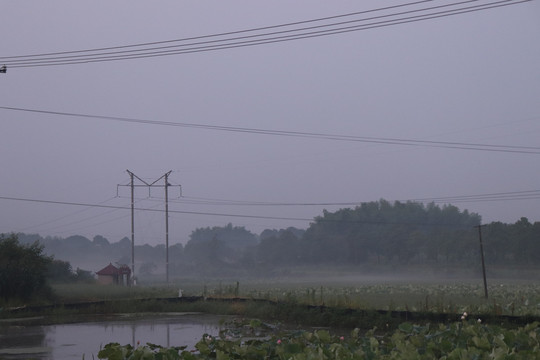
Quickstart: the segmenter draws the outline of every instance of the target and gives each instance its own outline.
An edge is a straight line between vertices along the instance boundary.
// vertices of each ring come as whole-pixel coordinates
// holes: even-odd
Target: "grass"
[[[287,279],[267,280],[244,279],[240,282],[235,280],[205,279],[188,279],[176,280],[170,284],[152,285],[129,287],[79,284],[53,285],[59,303],[106,300],[169,298],[176,298],[181,288],[183,296],[199,296],[217,298],[232,298],[259,299],[296,304],[370,310],[427,312],[456,314],[465,312],[483,314],[518,316],[540,316],[540,284],[533,282],[502,281],[489,283],[489,299],[484,299],[484,290],[481,282],[467,280],[423,281],[388,280],[368,281],[356,278],[341,277],[339,281],[333,278],[291,278]]]
[[[466,280],[423,281],[402,279],[368,278],[343,274],[324,276],[322,272],[316,277],[291,277],[279,279],[249,279],[235,280],[205,279],[174,279],[171,284],[143,285],[134,287],[106,286],[94,284],[55,284],[56,302],[47,311],[54,314],[91,313],[164,312],[202,312],[229,315],[237,315],[274,321],[287,321],[292,323],[319,326],[357,326],[362,323],[363,327],[382,326],[394,326],[400,321],[408,320],[409,313],[420,314],[423,319],[435,321],[454,319],[464,312],[484,318],[503,316],[521,316],[525,319],[540,317],[540,285],[533,282],[502,281],[489,283],[489,299],[484,299],[482,282]],[[185,301],[177,302],[158,300],[166,298],[176,299],[180,288]],[[221,299],[225,301],[186,301],[190,297]],[[87,303],[79,306],[69,305],[75,303]],[[0,312],[0,317],[7,317],[5,313]],[[230,301],[238,298],[242,301]]]
[[[116,286],[107,286],[96,284],[54,284],[53,289],[57,297],[57,302],[71,302],[88,301],[107,300],[130,299],[174,297],[178,295],[178,290],[172,287],[160,286],[138,286],[134,287]]]
[[[185,295],[193,295],[223,298],[238,297],[253,299],[261,299],[317,306],[322,305],[346,308],[372,310],[432,312],[455,314],[466,311],[472,313],[492,313],[498,315],[521,316],[540,316],[540,284],[530,281],[493,281],[488,285],[489,298],[485,299],[482,281],[459,280],[429,281],[401,281],[383,280],[378,282],[349,279],[338,281],[331,279],[305,279],[291,278],[276,281],[242,280],[242,282],[213,280],[200,281],[186,280],[174,284],[169,287],[175,289],[182,288]]]

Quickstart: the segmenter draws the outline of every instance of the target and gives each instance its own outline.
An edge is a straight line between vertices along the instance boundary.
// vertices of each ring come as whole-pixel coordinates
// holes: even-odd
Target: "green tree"
[[[191,233],[188,244],[192,243],[209,242],[216,239],[223,241],[226,246],[236,250],[240,250],[246,247],[257,245],[256,235],[247,230],[243,227],[233,226],[230,222],[228,225],[223,227],[203,228],[198,228]]]
[[[78,268],[77,268],[75,273],[76,277],[76,281],[81,283],[93,283],[96,281],[91,271],[85,270]]]
[[[0,295],[5,301],[16,300],[26,301],[37,297],[48,298],[52,295],[52,291],[46,281],[48,267],[52,259],[43,254],[43,247],[36,242],[30,245],[23,245],[19,244],[17,236],[13,234],[9,236],[0,235]]]
[[[425,205],[411,201],[405,202],[390,202],[382,199],[377,202],[363,203],[353,209],[346,208],[331,212],[324,210],[322,216],[317,216],[302,238],[302,244],[305,251],[305,259],[310,262],[342,263],[359,264],[377,261],[377,263],[394,263],[402,265],[424,263],[428,260],[435,263],[441,258],[454,259],[460,263],[466,260],[463,254],[467,244],[464,232],[472,233],[473,226],[478,225],[481,219],[477,214],[472,214],[466,211],[460,212],[457,207],[449,205],[441,207],[434,204]]]
[[[76,275],[73,271],[71,264],[69,262],[55,259],[51,261],[48,265],[47,277],[50,281],[55,282],[63,283],[72,282],[76,280]]]
[[[263,239],[257,247],[256,257],[259,262],[270,265],[293,264],[298,263],[300,257],[302,253],[299,240],[291,231],[285,230],[287,231],[282,232],[277,236],[274,235]]]

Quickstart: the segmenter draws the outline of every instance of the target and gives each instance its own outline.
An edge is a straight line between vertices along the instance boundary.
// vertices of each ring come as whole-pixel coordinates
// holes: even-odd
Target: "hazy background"
[[[0,106],[51,111],[242,128],[437,141],[540,147],[540,6],[537,0],[517,5],[418,22],[323,37],[233,49],[143,59],[46,67],[12,68],[0,76]],[[114,242],[130,234],[130,210],[11,200],[6,198],[130,207],[129,188],[116,185],[130,183],[126,168],[150,183],[171,169],[170,183],[182,185],[183,199],[178,199],[178,188],[170,188],[170,243],[186,242],[194,228],[232,223],[257,233],[267,228],[308,227],[309,219],[347,203],[377,200],[404,200],[514,192],[534,190],[525,200],[447,202],[481,215],[484,222],[513,222],[525,215],[531,222],[540,220],[539,154],[483,151],[341,141],[178,127],[0,109],[0,232],[38,233],[44,236],[102,235]],[[96,1],[86,3],[67,1],[4,1],[0,15],[0,65],[10,56],[99,48],[185,38],[319,18],[405,3],[401,1],[162,1],[158,3],[135,1]],[[155,245],[164,242],[164,212],[136,211],[136,242]],[[163,188],[136,189],[137,208],[163,210]],[[454,3],[450,1],[434,1],[421,6]]]

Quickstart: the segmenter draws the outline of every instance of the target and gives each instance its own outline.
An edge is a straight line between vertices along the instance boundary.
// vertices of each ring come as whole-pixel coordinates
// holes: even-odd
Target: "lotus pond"
[[[46,317],[38,317],[4,320],[0,322],[0,359],[87,359],[96,358],[100,349],[110,342],[115,342],[137,346],[137,344],[156,343],[166,346],[177,346],[181,345],[193,347],[200,339],[203,334],[218,335],[223,323],[223,317],[214,315],[187,313],[164,313],[159,314],[131,314],[70,316],[65,323],[47,324],[51,321]]]

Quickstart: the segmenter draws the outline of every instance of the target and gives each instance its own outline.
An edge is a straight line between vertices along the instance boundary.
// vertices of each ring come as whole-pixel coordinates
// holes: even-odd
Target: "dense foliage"
[[[296,265],[340,265],[361,266],[365,268],[392,269],[420,266],[439,270],[456,268],[479,271],[478,225],[482,222],[480,216],[450,205],[442,206],[412,202],[392,202],[380,201],[364,203],[354,208],[344,208],[334,212],[326,211],[315,219],[306,230],[292,228],[277,230],[266,229],[258,236],[245,229],[231,224],[222,227],[200,228],[193,231],[186,245],[177,244],[169,247],[169,270],[171,274],[215,276],[240,275],[272,275],[275,269]],[[482,228],[486,263],[516,267],[538,266],[540,257],[540,222],[530,223],[525,217],[514,224],[492,223]],[[46,253],[60,259],[72,262],[83,268],[98,269],[110,262],[126,264],[131,263],[131,241],[125,238],[113,244],[99,234],[92,241],[81,236],[73,236],[65,239],[19,234],[24,243],[32,243],[38,239],[45,247]],[[165,246],[136,245],[135,250],[138,267],[138,275],[150,276],[164,271]],[[101,263],[94,265],[97,259],[101,259]]]
[[[122,346],[116,343],[107,344],[97,355],[102,359],[291,359],[448,359],[537,359],[540,355],[540,329],[537,322],[518,329],[506,329],[496,326],[486,325],[475,319],[468,321],[465,313],[462,322],[447,325],[421,326],[403,322],[396,331],[380,336],[375,330],[362,335],[357,328],[348,336],[331,335],[326,329],[313,332],[300,331],[284,334],[275,334],[265,339],[252,339],[232,338],[228,336],[215,337],[204,335],[192,351],[182,347],[165,348],[158,345],[150,344],[134,347],[130,345]]]
[[[71,283],[78,282],[93,283],[95,279],[92,272],[78,268],[74,271],[71,264],[67,261],[52,259],[47,268],[47,279],[52,282],[57,283]]]
[[[43,254],[43,247],[36,243],[29,245],[21,245],[15,235],[11,235],[6,237],[2,235],[0,238],[0,296],[6,302],[14,299],[27,300],[33,297],[41,297],[48,298],[51,294],[51,290],[46,281],[48,267],[52,260]]]
[[[392,203],[382,200],[378,202],[364,203],[354,209],[342,209],[332,213],[324,211],[323,216],[317,217],[304,236],[302,244],[307,251],[304,260],[312,262],[328,262],[357,264],[366,262],[407,264],[445,261],[462,262],[467,249],[472,244],[473,226],[480,224],[480,216],[466,212],[461,212],[455,206],[445,206],[441,208],[433,204],[426,206],[420,203],[410,202],[403,203],[399,202]]]

